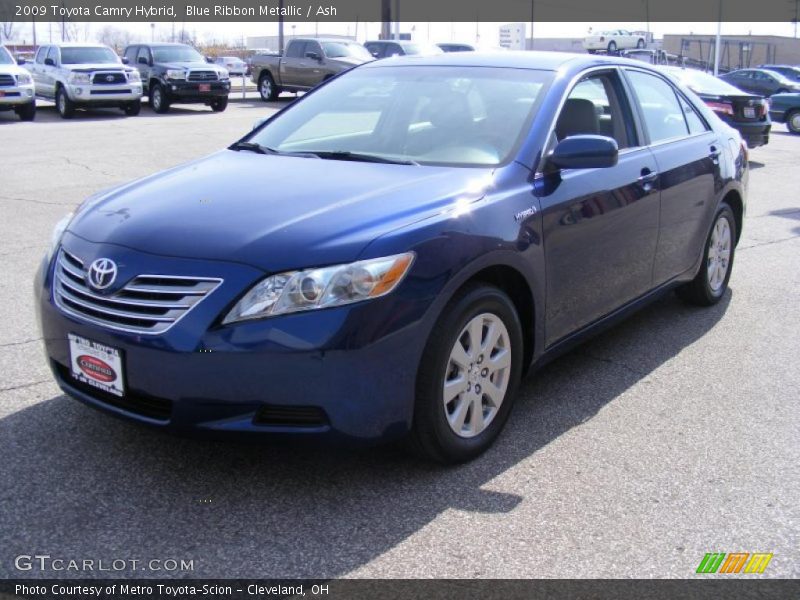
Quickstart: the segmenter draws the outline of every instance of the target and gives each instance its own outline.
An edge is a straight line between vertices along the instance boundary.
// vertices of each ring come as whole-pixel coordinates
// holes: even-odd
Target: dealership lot
[[[545,368],[525,383],[506,432],[487,454],[466,466],[445,468],[419,462],[392,448],[374,452],[332,451],[296,446],[231,444],[175,438],[108,417],[63,396],[51,380],[43,359],[32,303],[32,277],[56,221],[91,193],[221,149],[285,102],[232,102],[225,114],[215,114],[205,107],[176,107],[164,117],[144,108],[139,117],[124,118],[119,111],[96,111],[62,122],[51,107],[41,109],[34,123],[18,123],[13,115],[0,114],[0,249],[4,275],[0,280],[0,415],[0,441],[5,467],[0,496],[1,576],[109,576],[108,572],[17,571],[14,557],[44,553],[54,558],[127,561],[121,574],[141,576],[262,577],[691,577],[706,552],[774,552],[765,576],[798,577],[800,424],[799,307],[800,187],[800,139],[776,124],[770,145],[753,151],[748,213],[728,295],[718,306],[704,310],[688,307],[670,295]],[[129,562],[167,559],[193,561],[193,571],[139,570]]]

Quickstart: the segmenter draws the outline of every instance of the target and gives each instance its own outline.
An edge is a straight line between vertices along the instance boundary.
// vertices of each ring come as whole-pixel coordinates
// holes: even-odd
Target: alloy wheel
[[[262,98],[267,99],[271,99],[272,89],[272,85],[270,79],[267,77],[263,77],[261,85],[261,92]]]
[[[789,129],[796,133],[800,131],[800,111],[793,113],[789,121]]]
[[[443,387],[443,401],[446,418],[453,432],[460,437],[469,438],[477,436],[487,428],[495,417],[505,397],[509,382],[512,363],[510,337],[506,326],[496,314],[482,313],[469,321],[458,336],[449,356]]]
[[[708,248],[707,263],[707,272],[708,284],[712,291],[716,293],[723,287],[729,267],[731,252],[731,232],[729,222],[724,216],[720,216],[714,226]]]
[[[159,88],[155,88],[153,91],[152,102],[153,106],[153,110],[158,111],[160,110],[162,102],[162,96],[161,92]]]

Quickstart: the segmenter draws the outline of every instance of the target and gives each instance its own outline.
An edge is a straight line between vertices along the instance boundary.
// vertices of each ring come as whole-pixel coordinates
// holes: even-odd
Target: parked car
[[[675,67],[662,67],[662,70],[675,78],[698,95],[702,101],[726,123],[738,130],[751,149],[768,143],[771,129],[771,122],[768,101],[758,95],[747,93],[712,75],[698,70]]]
[[[622,57],[640,61],[650,64],[659,65],[675,65],[678,61],[677,55],[671,54],[659,49],[635,48],[634,49],[624,50],[619,53]]]
[[[228,56],[226,57],[216,57],[213,61],[214,64],[226,69],[231,76],[237,76],[244,77],[248,72],[248,65],[241,58]]]
[[[488,448],[507,422],[521,377],[594,332],[672,289],[697,305],[711,306],[725,296],[745,210],[748,169],[742,140],[689,91],[647,65],[559,53],[509,52],[493,54],[463,53],[370,62],[344,74],[285,108],[226,150],[90,198],[57,226],[35,282],[43,341],[54,378],[67,394],[105,412],[164,429],[237,436],[318,436],[370,443],[406,437],[423,454],[446,463],[468,460]]]
[[[471,52],[476,50],[476,48],[470,44],[460,43],[438,43],[437,45],[442,51],[447,53],[452,52]]]
[[[190,46],[176,43],[139,43],[128,46],[124,52],[124,60],[138,69],[144,86],[144,93],[148,95],[150,107],[157,113],[167,113],[172,104],[201,103],[207,105],[215,112],[222,112],[227,108],[230,83],[228,71],[221,67],[209,64],[199,52]]]
[[[258,87],[262,101],[275,101],[282,91],[306,91],[342,72],[373,59],[358,42],[334,38],[295,38],[288,42],[283,56],[265,55],[257,55],[253,57],[251,79]]]
[[[434,45],[401,40],[378,40],[365,42],[364,46],[375,59],[379,59],[398,56],[413,55],[422,55],[424,56],[442,54],[443,50],[439,47]]]
[[[770,99],[770,115],[773,121],[785,123],[790,132],[796,134],[800,134],[800,93],[782,93],[773,95]]]
[[[135,69],[125,66],[115,52],[107,46],[99,44],[73,43],[43,44],[37,51],[34,62],[29,68],[35,82],[35,93],[38,98],[54,101],[61,117],[67,119],[73,117],[76,109],[118,107],[128,116],[139,115],[143,88],[139,74]]]
[[[35,119],[36,110],[34,85],[30,73],[16,62],[11,54],[4,46],[0,46],[0,112],[13,110],[24,121],[31,121]]]
[[[583,47],[590,53],[595,53],[599,51],[605,51],[610,54],[615,53],[620,50],[634,48],[645,48],[646,41],[643,35],[622,29],[616,30],[609,30],[591,33],[584,38],[583,43]]]
[[[764,69],[741,69],[721,75],[720,78],[740,89],[758,95],[769,97],[776,93],[795,92],[800,91],[800,83],[794,82],[777,72]]]
[[[800,82],[800,66],[782,65],[768,65],[759,65],[759,68],[769,70],[778,73],[793,82]]]

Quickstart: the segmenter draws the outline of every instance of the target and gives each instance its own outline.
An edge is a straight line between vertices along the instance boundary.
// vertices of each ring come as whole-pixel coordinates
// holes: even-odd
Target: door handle
[[[714,163],[716,164],[718,163],[718,159],[721,153],[721,151],[714,146],[711,146],[710,149],[709,154],[709,158],[711,158]]]
[[[641,176],[637,179],[638,183],[643,184],[649,184],[655,182],[657,179],[659,174],[647,168],[643,168],[641,172]]]

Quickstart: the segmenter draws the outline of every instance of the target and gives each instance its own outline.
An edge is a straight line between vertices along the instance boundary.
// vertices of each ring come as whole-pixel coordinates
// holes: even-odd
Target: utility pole
[[[391,35],[391,28],[392,13],[391,0],[381,0],[381,22],[382,20],[380,38],[383,39],[390,39]]]
[[[282,55],[284,50],[284,15],[283,17],[284,0],[279,0],[279,8],[278,31],[278,53]]]
[[[713,73],[715,77],[719,74],[720,53],[721,39],[722,8],[722,0],[718,0],[719,5],[718,12],[718,19],[716,39],[715,43],[714,64],[714,69]]]
[[[535,10],[535,0],[531,0],[531,13],[530,26],[531,30],[530,35],[530,50],[534,50],[534,32]]]
[[[400,37],[400,0],[394,0],[394,17],[393,21],[394,25],[394,39],[399,41]]]

